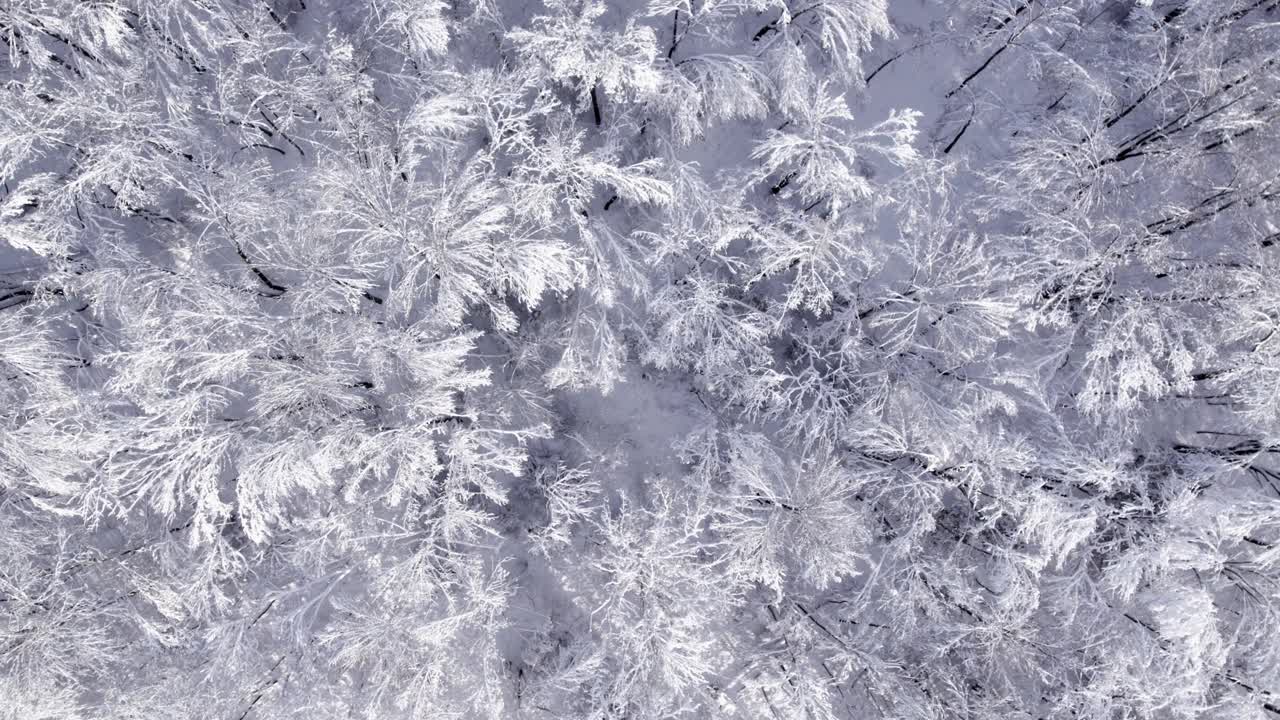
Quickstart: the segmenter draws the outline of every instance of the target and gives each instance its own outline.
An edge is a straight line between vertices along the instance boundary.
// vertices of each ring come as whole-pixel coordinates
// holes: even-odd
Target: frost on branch
[[[965,0],[948,4],[870,0],[428,1],[24,0],[0,8],[0,720],[207,718],[638,720],[1227,719],[1280,717],[1280,323],[1279,30],[1271,0]]]

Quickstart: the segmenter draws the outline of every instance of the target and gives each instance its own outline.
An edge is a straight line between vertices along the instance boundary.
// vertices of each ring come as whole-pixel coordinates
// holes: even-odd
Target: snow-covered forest
[[[328,720],[995,720],[1280,719],[1280,0],[0,0],[0,720]]]

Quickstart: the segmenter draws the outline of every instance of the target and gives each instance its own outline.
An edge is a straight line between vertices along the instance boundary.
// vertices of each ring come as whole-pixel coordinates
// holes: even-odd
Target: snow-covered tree
[[[1280,7],[1272,0],[877,0],[415,1],[265,0],[10,0],[0,15],[0,719],[213,718],[895,719],[1280,718],[1280,268],[1279,161]]]

